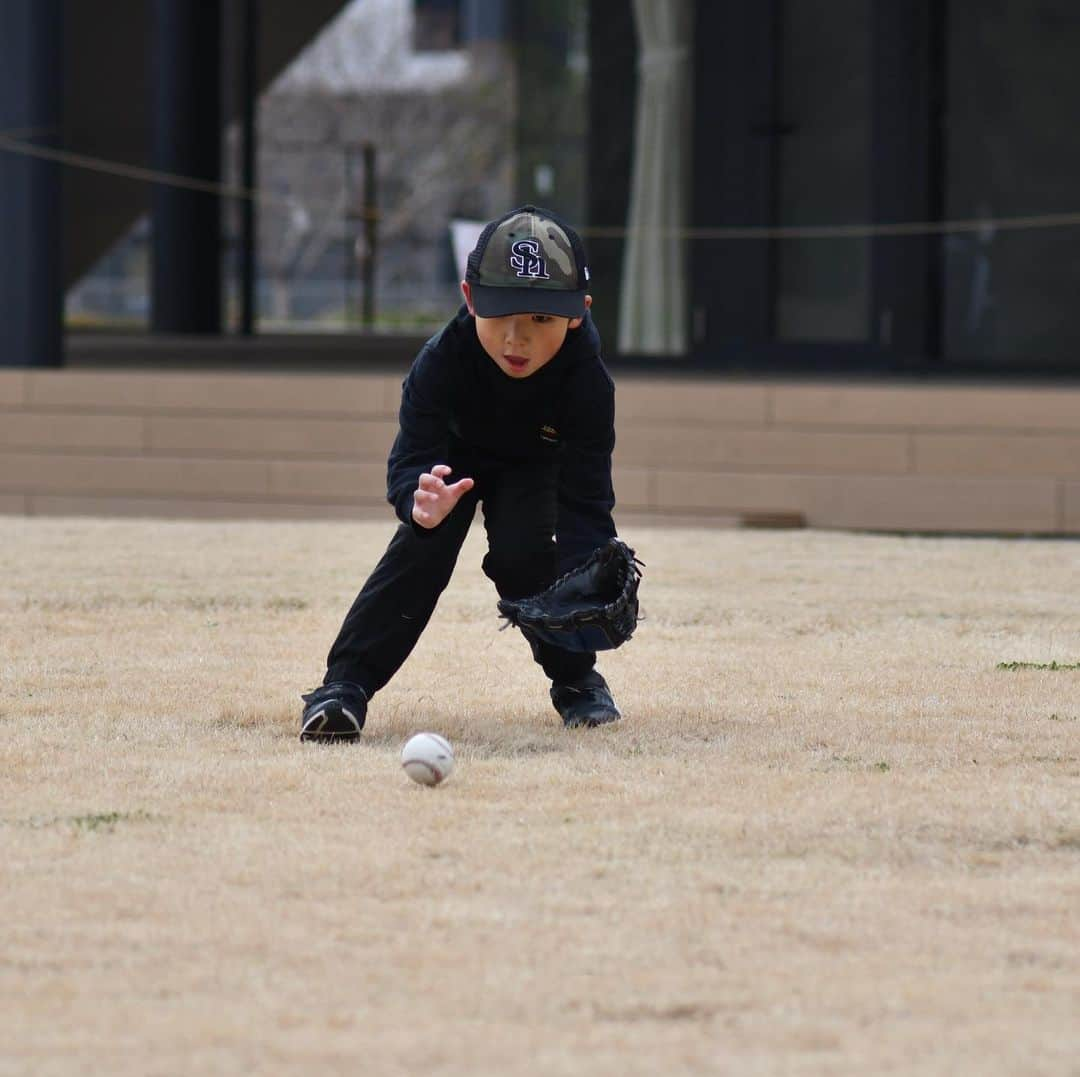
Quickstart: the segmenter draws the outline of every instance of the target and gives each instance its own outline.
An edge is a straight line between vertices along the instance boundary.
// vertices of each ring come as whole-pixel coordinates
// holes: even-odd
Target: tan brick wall
[[[25,403],[26,395],[26,373],[20,370],[0,369],[0,407],[18,406]]]
[[[815,527],[1080,535],[1080,387],[870,385],[637,378],[617,378],[618,439],[615,482],[621,511],[636,516],[725,523],[759,519],[803,520]],[[385,457],[395,431],[399,376],[68,370],[0,370],[0,513],[343,518],[390,514],[384,500]]]
[[[1080,534],[1080,482],[1065,483],[1062,493],[1062,500],[1063,532],[1070,534]]]

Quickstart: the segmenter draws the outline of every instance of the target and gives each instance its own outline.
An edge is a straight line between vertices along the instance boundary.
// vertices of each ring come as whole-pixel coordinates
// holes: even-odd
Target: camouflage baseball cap
[[[581,240],[574,230],[549,211],[530,205],[524,205],[489,223],[482,232],[467,262],[466,279],[470,286],[475,313],[481,317],[497,317],[518,313],[543,313],[571,318],[583,316],[589,273]]]

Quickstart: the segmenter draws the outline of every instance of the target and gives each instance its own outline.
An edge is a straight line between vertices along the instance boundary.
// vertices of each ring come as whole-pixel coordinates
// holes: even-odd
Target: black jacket
[[[440,463],[450,463],[455,469],[448,481],[514,466],[557,468],[559,501],[556,534],[561,572],[575,566],[616,533],[611,513],[615,502],[611,477],[611,456],[614,446],[614,385],[601,359],[599,335],[588,313],[578,329],[569,331],[561,349],[551,361],[528,378],[512,379],[486,354],[476,334],[475,321],[465,307],[422,348],[403,383],[398,432],[388,460],[387,497],[401,520],[409,525],[419,475]]]

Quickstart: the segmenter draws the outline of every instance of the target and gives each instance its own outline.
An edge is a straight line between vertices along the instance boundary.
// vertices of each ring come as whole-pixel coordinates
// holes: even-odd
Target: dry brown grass
[[[1080,1073],[1080,670],[998,670],[998,662],[1073,663],[1080,659],[1080,547],[1072,543],[623,528],[648,566],[642,592],[648,619],[633,642],[601,663],[628,718],[616,728],[563,732],[518,635],[495,632],[494,593],[479,571],[482,537],[474,532],[429,632],[400,675],[374,702],[363,745],[323,749],[296,742],[298,693],[321,679],[323,657],[352,596],[389,536],[390,523],[171,523],[0,518],[2,649],[0,796],[0,1074],[261,1072],[494,1074],[819,1073]],[[411,785],[396,762],[403,739],[422,727],[445,733],[457,747],[458,773],[437,791]]]

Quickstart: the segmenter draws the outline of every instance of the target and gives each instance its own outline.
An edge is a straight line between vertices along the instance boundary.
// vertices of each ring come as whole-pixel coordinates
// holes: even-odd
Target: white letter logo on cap
[[[549,279],[544,259],[541,255],[542,248],[536,240],[530,239],[523,239],[514,243],[511,248],[512,254],[509,260],[510,266],[517,271],[517,276],[538,279]]]

